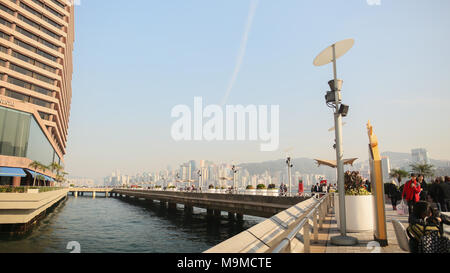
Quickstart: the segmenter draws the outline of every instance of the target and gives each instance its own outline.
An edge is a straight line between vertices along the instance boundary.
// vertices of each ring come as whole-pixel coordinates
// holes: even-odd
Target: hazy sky
[[[342,95],[344,103],[350,105],[349,117],[344,118],[344,156],[366,159],[368,139],[365,124],[370,119],[378,136],[382,151],[410,152],[411,148],[425,147],[434,159],[450,159],[450,91],[449,79],[450,71],[450,0],[419,1],[407,0],[382,0],[379,6],[368,5],[366,0],[301,1],[297,0],[260,0],[256,8],[250,0],[134,0],[126,1],[82,0],[75,10],[76,37],[74,55],[73,95],[71,108],[66,167],[71,176],[98,178],[108,175],[115,169],[130,174],[176,166],[184,161],[205,159],[224,162],[256,162],[284,158],[283,150],[293,146],[292,156],[335,159],[333,147],[334,133],[327,130],[333,126],[332,110],[325,105],[324,96],[332,75],[332,66],[315,67],[312,63],[315,56],[333,42],[349,38],[355,38],[355,47],[338,61],[338,77],[344,80]],[[243,58],[228,99],[228,104],[280,105],[280,149],[275,152],[259,152],[260,141],[222,142],[176,142],[171,138],[170,129],[175,119],[171,117],[171,109],[180,103],[193,107],[194,96],[202,96],[205,105],[220,104],[235,72],[238,55]],[[243,35],[249,39],[243,44]]]

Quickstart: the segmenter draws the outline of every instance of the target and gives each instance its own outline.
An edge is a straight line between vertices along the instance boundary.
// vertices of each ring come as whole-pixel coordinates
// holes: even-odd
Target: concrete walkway
[[[391,205],[386,205],[386,223],[388,235],[388,246],[384,247],[370,247],[374,240],[373,237],[373,232],[352,233],[348,233],[349,236],[356,237],[360,244],[353,246],[335,246],[330,243],[330,238],[339,235],[340,233],[337,226],[334,213],[329,214],[324,222],[322,230],[319,230],[319,238],[318,242],[311,245],[311,252],[314,253],[384,253],[407,253],[398,246],[397,240],[391,220],[395,218],[399,220],[406,228],[408,225],[408,216],[400,216],[393,210]]]

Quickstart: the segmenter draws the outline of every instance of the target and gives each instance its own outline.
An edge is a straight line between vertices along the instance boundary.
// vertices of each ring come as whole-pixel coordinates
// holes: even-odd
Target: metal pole
[[[292,192],[291,183],[291,162],[289,157],[288,162],[288,175],[289,187],[289,191],[288,196],[291,196]]]
[[[337,172],[337,180],[339,195],[339,212],[340,226],[341,236],[337,236],[332,239],[332,243],[339,245],[353,245],[357,243],[356,238],[350,237],[347,236],[346,227],[346,220],[345,197],[345,189],[343,156],[342,137],[342,115],[339,111],[340,105],[340,100],[339,102],[340,94],[339,85],[337,77],[336,56],[335,45],[332,46],[333,52],[333,66],[335,99],[336,107],[334,115],[335,121],[335,128],[336,150]]]
[[[339,96],[340,90],[338,90],[337,74],[335,52],[335,45],[333,45],[333,67],[335,90],[336,107],[335,116],[335,132],[336,146],[337,168],[338,183],[339,193],[339,214],[341,235],[346,237],[346,226],[345,203],[345,196],[344,173],[343,162],[342,139],[342,116],[339,112],[340,103],[339,100]]]

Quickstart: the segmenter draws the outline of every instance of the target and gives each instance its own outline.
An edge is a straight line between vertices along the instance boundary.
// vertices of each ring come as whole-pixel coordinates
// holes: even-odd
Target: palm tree
[[[49,167],[45,165],[41,164],[40,168],[44,174],[47,170],[49,170]],[[46,177],[42,176],[43,179],[42,180],[44,184],[43,186],[47,186],[45,184],[45,178]]]
[[[408,172],[402,169],[392,169],[390,173],[390,177],[392,178],[396,178],[398,181],[400,186],[402,178],[405,178],[409,176]]]
[[[424,163],[411,163],[410,166],[413,172],[416,173],[423,175],[425,177],[430,177],[434,175],[434,166],[430,164]]]
[[[42,175],[36,175],[39,183],[41,180],[44,181],[45,181],[45,177]]]
[[[62,172],[57,174],[56,177],[56,181],[62,183],[66,181],[65,176],[69,174],[68,173],[63,171]]]
[[[56,170],[56,177],[55,177],[57,182],[62,182],[66,179],[63,177],[68,174],[64,172],[64,168],[59,164],[55,162],[53,162],[47,167],[54,173]]]
[[[41,166],[43,166],[43,164],[37,161],[33,161],[33,162],[29,164],[29,167],[33,169],[36,173],[38,169],[40,169]],[[35,174],[33,182],[33,186],[35,186],[36,178],[37,174]]]
[[[55,162],[51,163],[48,167],[54,174],[55,170],[57,175],[58,175],[60,171],[61,172],[63,169],[63,167],[59,164]]]

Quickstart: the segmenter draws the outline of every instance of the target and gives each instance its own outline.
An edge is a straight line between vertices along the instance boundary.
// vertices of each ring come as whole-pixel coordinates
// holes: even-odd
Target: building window
[[[31,115],[21,112],[0,107],[0,154],[8,156],[26,157],[29,135],[30,125],[30,121]]]
[[[41,128],[31,114],[1,107],[0,108],[0,155],[20,157],[25,157],[34,161],[38,161],[46,165],[50,164],[53,162],[55,151]]]
[[[50,119],[51,115],[46,113],[40,112],[38,112],[41,118],[45,120],[50,121]]]
[[[9,13],[9,14],[14,16],[14,11],[6,6],[2,4],[0,4],[0,9],[8,13]]]
[[[29,83],[25,81],[21,80],[11,76],[8,76],[8,77],[7,81],[12,84],[31,90],[35,91],[42,94],[49,96],[52,96],[53,92],[53,91],[47,89],[34,84]]]
[[[26,49],[44,57],[55,62],[57,62],[57,57],[54,57],[54,56],[43,51],[28,44],[16,38],[14,39],[14,43]]]
[[[10,69],[16,71],[20,73],[34,78],[45,82],[53,85],[55,82],[55,80],[48,77],[42,75],[38,73],[34,72],[22,67],[12,63],[10,65]]]
[[[9,41],[10,37],[11,36],[1,31],[0,32],[0,37],[4,39]]]
[[[11,28],[11,23],[10,22],[6,20],[1,17],[0,18],[0,23],[10,28]]]
[[[16,31],[32,39],[37,41],[42,44],[52,49],[57,51],[59,48],[59,47],[32,33],[22,28],[23,27],[16,26]]]
[[[30,96],[7,89],[6,92],[6,96],[19,100],[26,102],[29,102],[30,100]]]

